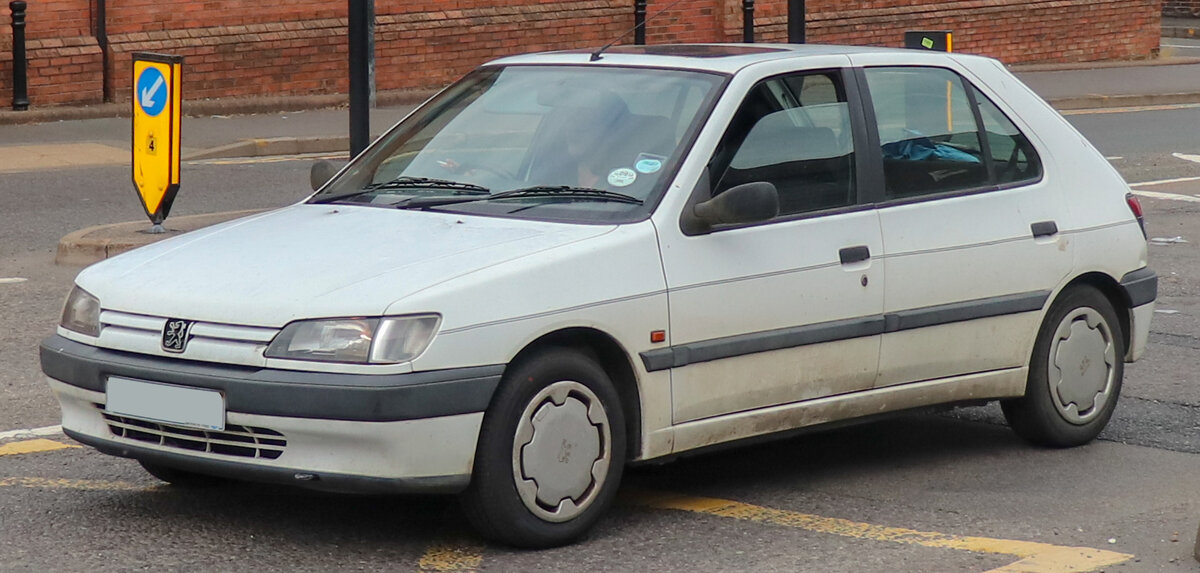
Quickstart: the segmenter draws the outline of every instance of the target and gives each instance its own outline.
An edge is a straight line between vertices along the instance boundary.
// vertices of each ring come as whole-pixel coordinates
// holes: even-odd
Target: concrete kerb
[[[181,158],[185,161],[211,159],[246,157],[257,157],[319,153],[349,152],[349,136],[321,136],[319,137],[291,137],[248,139],[225,145],[201,150],[186,154]]]
[[[1200,529],[1198,529],[1196,542],[1194,548],[1194,556],[1197,561],[1200,561]]]
[[[1195,104],[1200,103],[1200,92],[1189,92],[1185,93],[1147,94],[1115,95],[1092,95],[1051,99],[1047,101],[1058,111],[1154,106],[1167,105]]]

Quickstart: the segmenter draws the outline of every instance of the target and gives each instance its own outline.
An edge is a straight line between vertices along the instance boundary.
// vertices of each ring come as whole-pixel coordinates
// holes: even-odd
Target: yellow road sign
[[[184,57],[149,53],[133,53],[132,144],[132,179],[146,214],[155,225],[161,224],[168,214],[179,187],[180,173],[181,87],[181,68]]]

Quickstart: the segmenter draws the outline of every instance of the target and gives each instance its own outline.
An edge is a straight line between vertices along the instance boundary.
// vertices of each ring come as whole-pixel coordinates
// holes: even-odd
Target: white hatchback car
[[[805,45],[685,45],[615,48],[597,58],[584,51],[510,57],[486,64],[421,106],[302,203],[180,236],[92,266],[79,274],[56,334],[44,341],[40,354],[69,436],[104,452],[136,459],[157,477],[183,485],[215,476],[345,491],[458,492],[473,524],[488,538],[532,548],[567,543],[584,533],[611,504],[625,465],[808,426],[938,404],[999,399],[1016,433],[1040,445],[1071,446],[1092,440],[1112,416],[1125,362],[1138,359],[1146,344],[1156,293],[1139,205],[1119,175],[1079,133],[993,59],[927,52]]]

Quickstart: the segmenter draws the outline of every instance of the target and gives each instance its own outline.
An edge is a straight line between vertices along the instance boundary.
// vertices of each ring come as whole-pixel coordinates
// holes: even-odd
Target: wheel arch
[[[626,450],[626,459],[637,459],[642,453],[642,436],[641,421],[642,417],[641,398],[636,372],[629,354],[614,337],[602,331],[588,327],[569,327],[545,334],[533,340],[520,350],[509,363],[510,365],[550,347],[575,349],[592,357],[605,371],[618,393],[625,420],[627,445]]]
[[[1063,287],[1056,296],[1056,300],[1075,286],[1090,286],[1101,292],[1114,308],[1120,324],[1124,348],[1128,351],[1132,340],[1131,325],[1131,302],[1127,293],[1116,279],[1105,273],[1097,271],[1085,273],[1074,278]]]

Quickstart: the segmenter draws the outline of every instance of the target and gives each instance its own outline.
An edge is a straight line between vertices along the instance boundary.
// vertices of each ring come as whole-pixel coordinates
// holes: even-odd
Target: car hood
[[[89,267],[76,278],[79,285],[99,298],[103,309],[212,322],[278,327],[297,318],[382,315],[389,306],[407,296],[482,269],[610,232],[614,226],[554,223],[356,206],[301,204],[207,228],[141,248]]]

